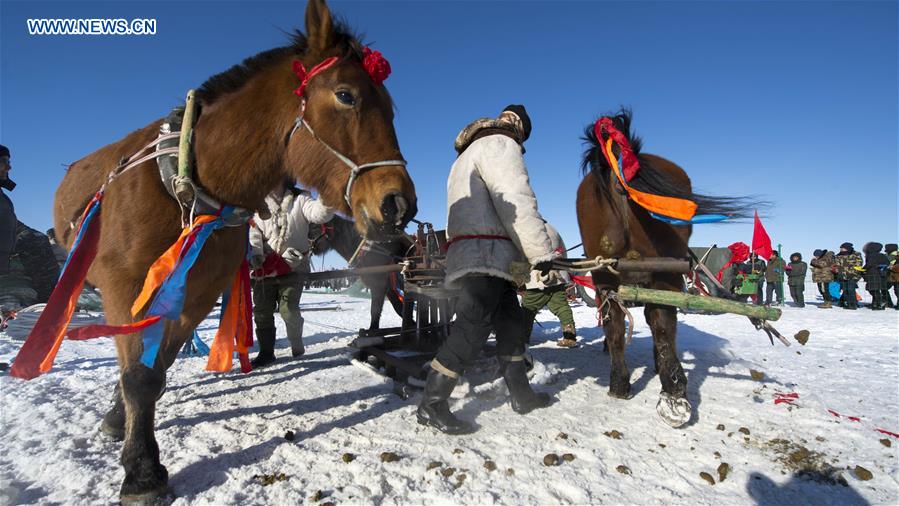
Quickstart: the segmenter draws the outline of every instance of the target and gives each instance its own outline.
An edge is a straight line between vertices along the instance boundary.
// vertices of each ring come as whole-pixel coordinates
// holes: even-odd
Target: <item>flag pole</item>
[[[783,258],[782,251],[782,245],[778,242],[778,256],[784,266],[783,271],[779,278],[779,282],[780,304],[785,306],[785,297],[783,289],[783,285],[786,274],[785,267],[786,269],[786,263]]]

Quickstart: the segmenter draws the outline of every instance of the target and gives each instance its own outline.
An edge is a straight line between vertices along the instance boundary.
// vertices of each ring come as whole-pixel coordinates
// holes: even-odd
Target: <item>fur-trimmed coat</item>
[[[253,256],[267,257],[271,255],[280,256],[293,272],[306,272],[310,269],[308,261],[310,246],[308,235],[309,224],[325,223],[333,217],[334,209],[328,208],[317,199],[313,199],[307,191],[288,190],[280,197],[271,193],[264,199],[272,217],[262,220],[258,214],[254,217],[255,226],[250,227],[250,243]],[[266,275],[273,275],[267,271]]]
[[[446,261],[446,284],[451,287],[463,276],[480,274],[497,277],[515,282],[510,272],[510,263],[518,261],[527,261],[534,264],[557,257],[537,206],[537,200],[531,187],[520,145],[509,136],[497,134],[480,138],[471,143],[459,156],[453,165],[447,183],[448,200],[447,237],[449,243]],[[508,238],[473,238],[469,236],[492,236]]]

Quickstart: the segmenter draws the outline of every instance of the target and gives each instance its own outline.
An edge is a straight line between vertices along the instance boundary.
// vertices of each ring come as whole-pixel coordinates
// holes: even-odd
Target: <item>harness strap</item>
[[[353,185],[358,176],[362,173],[373,168],[384,166],[399,166],[406,167],[407,161],[399,159],[374,162],[358,165],[347,157],[332,147],[326,142],[316,135],[310,124],[305,119],[302,114],[295,119],[295,124],[288,137],[288,142],[298,129],[303,128],[309,131],[310,135],[337,158],[350,168],[349,176],[344,196],[347,204],[351,206],[350,198]]]

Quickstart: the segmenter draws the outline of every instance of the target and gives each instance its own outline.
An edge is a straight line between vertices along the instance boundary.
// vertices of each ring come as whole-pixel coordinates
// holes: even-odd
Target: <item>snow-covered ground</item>
[[[306,294],[303,307],[340,305],[341,311],[306,312],[307,355],[301,360],[280,359],[275,366],[247,374],[215,375],[203,372],[204,358],[182,358],[170,369],[167,391],[158,404],[156,435],[178,504],[558,504],[562,503],[819,504],[899,504],[899,439],[874,431],[875,427],[899,433],[899,312],[789,307],[775,327],[789,337],[802,328],[812,331],[807,345],[773,346],[741,316],[679,315],[678,348],[687,373],[695,417],[683,430],[664,426],[654,411],[661,383],[653,373],[650,334],[639,309],[633,342],[626,352],[636,396],[628,402],[608,397],[609,357],[602,352],[602,334],[589,307],[574,308],[584,346],[569,351],[555,347],[559,324],[546,310],[539,315],[532,351],[538,362],[534,382],[557,399],[551,407],[521,417],[511,410],[501,381],[471,386],[468,395],[453,401],[453,409],[480,428],[473,436],[445,436],[415,423],[414,412],[418,396],[404,401],[392,393],[392,383],[350,362],[347,345],[358,328],[367,325],[369,301],[336,295]],[[107,440],[97,429],[118,374],[111,339],[64,343],[53,371],[31,382],[0,376],[0,504],[91,504],[116,502],[123,471],[118,463],[121,444]],[[10,362],[21,343],[0,337],[0,361]],[[549,453],[575,457],[550,468],[543,463]],[[201,325],[201,335],[211,341],[216,319]],[[774,403],[777,394],[798,393],[793,403]],[[723,462],[730,466],[725,481],[720,481],[717,470]],[[384,325],[397,324],[397,317],[386,307]],[[867,482],[856,475],[856,465],[871,471]],[[400,460],[382,463],[382,452],[394,452]],[[286,339],[278,340],[280,356],[289,355]],[[827,410],[862,419],[856,422],[829,414]],[[265,480],[259,476],[282,474],[284,479]],[[708,473],[716,484],[709,484],[699,473]]]

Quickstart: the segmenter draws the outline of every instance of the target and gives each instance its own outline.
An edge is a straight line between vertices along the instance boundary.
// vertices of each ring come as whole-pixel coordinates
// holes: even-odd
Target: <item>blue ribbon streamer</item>
[[[673,225],[686,225],[703,224],[720,222],[728,219],[728,216],[716,214],[700,215],[696,215],[690,220],[682,220],[661,215],[656,213],[650,212],[651,216],[656,219]]]
[[[66,260],[60,272],[60,279],[62,275],[68,267],[71,259],[74,253],[80,245],[86,232],[88,229],[91,222],[99,211],[101,202],[102,200],[98,199],[91,204],[91,207],[86,214],[82,223],[79,227],[75,240],[66,258]]]
[[[155,324],[145,329],[142,337],[143,347],[141,361],[147,368],[153,368],[164,336],[164,320],[178,320],[183,309],[185,294],[186,278],[198,257],[206,241],[213,232],[225,226],[224,219],[233,212],[233,206],[225,206],[217,219],[201,225],[191,245],[186,244],[174,269],[164,281],[154,297],[146,316],[162,316],[161,320]]]

